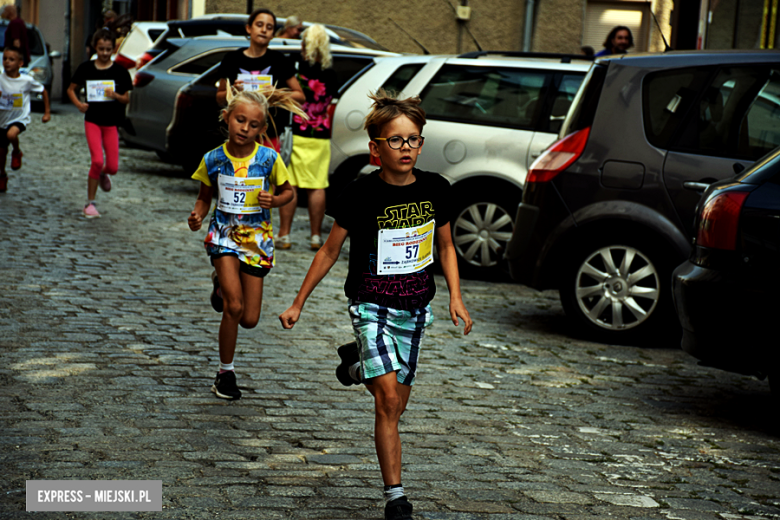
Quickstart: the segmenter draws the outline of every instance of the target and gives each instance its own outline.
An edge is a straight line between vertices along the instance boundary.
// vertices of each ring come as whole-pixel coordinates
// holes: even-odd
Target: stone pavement
[[[210,267],[202,246],[203,232],[190,233],[185,222],[197,195],[197,185],[149,152],[123,148],[114,191],[97,195],[103,218],[88,221],[81,217],[89,161],[80,115],[71,107],[57,106],[49,126],[36,121],[22,137],[24,168],[11,174],[8,193],[0,194],[1,271],[0,326],[1,518],[25,518],[25,479],[163,480],[164,510],[156,513],[36,513],[34,518],[267,519],[381,519],[381,481],[372,442],[372,400],[362,387],[342,387],[333,376],[338,360],[335,347],[352,339],[342,289],[347,255],[317,289],[295,330],[283,331],[276,317],[291,301],[314,254],[308,250],[305,211],[299,210],[294,232],[295,247],[278,253],[278,266],[267,279],[259,329],[240,332],[237,370],[245,398],[235,403],[218,400],[209,391],[217,363],[216,335],[220,317],[208,305]],[[421,520],[581,519],[585,518],[726,520],[780,518],[780,447],[767,383],[701,366],[671,343],[644,349],[596,344],[571,337],[555,292],[541,293],[510,283],[463,281],[464,300],[477,324],[467,338],[446,319],[447,288],[440,277],[434,308],[438,320],[427,337],[421,371],[402,424],[404,484]]]

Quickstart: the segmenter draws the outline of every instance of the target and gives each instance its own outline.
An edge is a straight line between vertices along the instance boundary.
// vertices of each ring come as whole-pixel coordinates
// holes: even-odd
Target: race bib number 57
[[[378,275],[406,274],[417,272],[433,262],[432,250],[435,226],[436,221],[432,220],[423,226],[398,229],[383,229],[379,231],[378,242]]]

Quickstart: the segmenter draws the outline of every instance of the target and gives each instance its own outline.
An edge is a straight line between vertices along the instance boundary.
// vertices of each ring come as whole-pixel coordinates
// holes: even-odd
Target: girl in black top
[[[292,100],[302,104],[305,100],[305,96],[295,76],[295,70],[293,62],[281,53],[268,49],[268,44],[273,37],[276,29],[276,18],[272,11],[265,9],[257,9],[249,16],[246,27],[250,43],[249,48],[236,50],[225,55],[219,67],[219,73],[220,81],[217,94],[217,101],[220,106],[226,106],[227,81],[239,90],[243,90],[244,82],[238,79],[238,74],[272,75],[272,82],[281,88],[288,88],[293,91]],[[274,123],[270,124],[267,132],[272,142],[273,148],[279,151],[279,145]],[[276,127],[281,125],[276,122]],[[285,119],[279,116],[279,120]]]
[[[133,86],[128,72],[120,65],[112,62],[111,58],[116,42],[116,34],[105,28],[97,31],[92,40],[98,56],[95,61],[88,61],[80,65],[73,76],[67,91],[69,98],[85,116],[85,131],[91,158],[91,165],[88,178],[88,199],[83,211],[84,216],[88,218],[101,217],[94,203],[98,186],[104,191],[110,191],[111,187],[110,175],[114,175],[118,171],[119,141],[117,127],[125,118],[125,107],[129,102],[129,92]],[[87,103],[81,102],[76,93],[79,88],[85,88]],[[105,149],[105,162],[103,155]]]

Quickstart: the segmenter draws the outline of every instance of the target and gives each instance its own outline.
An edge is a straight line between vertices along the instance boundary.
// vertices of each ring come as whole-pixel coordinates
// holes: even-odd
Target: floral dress
[[[311,65],[301,60],[297,77],[306,97],[302,108],[309,118],[305,119],[297,114],[293,118],[293,151],[290,163],[290,183],[296,186],[308,189],[320,189],[328,187],[328,168],[330,161],[330,143],[331,123],[328,110],[331,105],[337,85],[336,73],[331,69],[323,69],[319,64]]]

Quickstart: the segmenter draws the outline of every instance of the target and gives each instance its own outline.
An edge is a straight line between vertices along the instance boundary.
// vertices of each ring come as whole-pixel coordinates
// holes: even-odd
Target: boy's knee
[[[395,418],[400,417],[403,412],[403,401],[398,393],[394,392],[390,393],[384,393],[377,396],[376,405],[377,413],[385,416],[389,418]]]
[[[252,329],[256,327],[259,321],[259,316],[255,317],[242,317],[240,324],[242,328],[247,329]]]
[[[113,175],[117,173],[118,169],[118,164],[106,163],[102,168],[102,172],[106,174]]]

